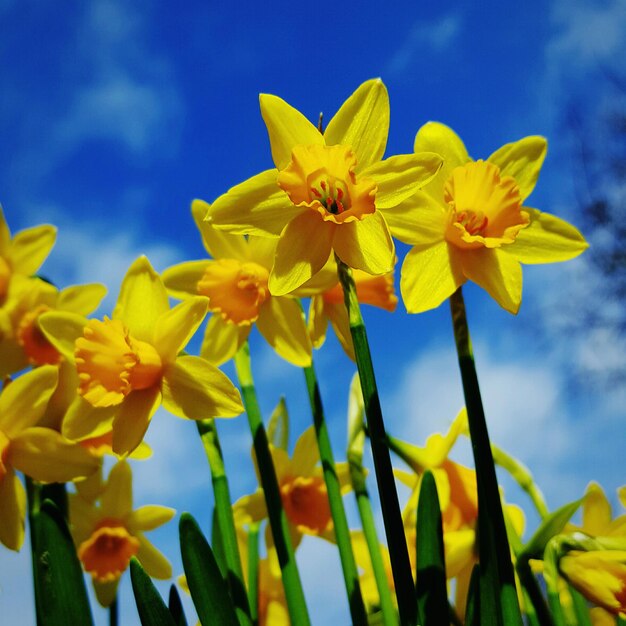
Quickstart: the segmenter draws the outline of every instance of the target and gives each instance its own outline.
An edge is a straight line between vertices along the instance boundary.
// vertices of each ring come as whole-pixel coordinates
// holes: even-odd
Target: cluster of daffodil
[[[182,588],[191,593],[202,624],[309,624],[306,598],[293,554],[306,534],[338,546],[352,624],[485,624],[559,626],[615,623],[626,618],[626,515],[613,520],[603,489],[593,483],[582,498],[550,513],[528,470],[489,441],[461,289],[466,280],[478,284],[506,310],[516,314],[522,300],[522,264],[558,262],[574,258],[588,246],[579,232],[565,221],[526,205],[546,154],[546,139],[535,136],[504,145],[485,160],[472,160],[460,138],[444,124],[429,122],[417,131],[413,153],[384,158],[389,124],[388,94],[380,79],[361,84],[323,129],[276,96],[261,95],[260,102],[275,166],[237,185],[211,203],[195,199],[191,209],[208,257],[170,267],[160,276],[143,256],[129,267],[110,317],[90,318],[106,292],[102,285],[82,285],[59,290],[36,274],[56,241],[54,227],[40,226],[12,235],[0,213],[0,368],[5,382],[0,397],[0,542],[13,551],[22,548],[28,508],[33,553],[53,560],[68,523],[75,544],[63,568],[79,562],[92,579],[99,603],[111,609],[111,623],[117,623],[116,596],[121,575],[130,567],[142,624],[185,623],[175,588],[166,607],[144,574],[163,579],[172,577],[171,564],[142,534],[169,521],[176,512],[156,504],[133,509],[131,464],[151,457],[143,438],[159,406],[178,417],[195,421],[211,470],[216,507],[210,546],[189,515],[181,516]],[[427,311],[449,299],[466,404],[445,435],[433,434],[422,448],[386,433],[360,303],[395,311],[394,271],[397,259],[394,238],[411,246],[401,265],[400,292],[408,313]],[[304,371],[313,425],[303,432],[289,455],[289,416],[282,401],[266,424],[260,415],[247,340],[254,325],[278,356]],[[312,352],[324,344],[329,322],[358,372],[349,394],[347,462],[335,463]],[[247,413],[259,490],[232,503],[215,421]],[[62,624],[80,591],[76,577],[41,573],[43,559],[33,558],[38,624]],[[497,463],[512,474],[535,506],[542,522],[528,541],[522,541],[525,521],[520,508],[505,502],[494,471]],[[464,467],[450,457],[459,436],[471,437],[475,468]],[[370,499],[371,477],[375,478],[382,509],[386,543],[379,539]],[[361,528],[349,528],[342,499],[350,492],[356,498]],[[208,314],[199,356],[184,350]],[[233,358],[240,390],[217,368]],[[411,495],[401,510],[395,480],[410,486]],[[375,468],[368,473],[363,464],[364,444],[369,438]],[[410,467],[411,472],[392,467],[390,451]],[[109,454],[117,461],[104,478],[103,456]],[[73,482],[68,504],[57,483]],[[568,523],[582,505],[582,526]],[[259,558],[259,537],[264,537],[266,558]],[[26,476],[27,495],[16,470]],[[618,494],[626,507],[626,486]],[[307,315],[301,300],[311,299]]]

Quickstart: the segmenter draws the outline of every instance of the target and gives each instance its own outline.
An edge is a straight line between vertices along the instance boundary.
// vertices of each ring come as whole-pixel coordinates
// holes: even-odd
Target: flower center
[[[290,164],[278,174],[278,185],[286,192],[293,203],[299,206],[305,205],[319,212],[324,220],[339,223],[358,220],[375,211],[375,197],[377,190],[376,182],[368,178],[357,179],[355,172],[357,163],[355,154],[349,147],[341,145],[329,146],[309,145],[311,146],[298,145],[293,148]]]
[[[9,265],[6,260],[2,257],[0,257],[0,305],[4,303],[8,290],[11,274],[11,269]]]
[[[79,393],[96,408],[120,404],[132,390],[146,389],[160,383],[162,372],[162,361],[154,347],[147,343],[132,338],[121,321],[106,318],[102,321],[98,320],[90,320],[83,330],[83,337],[77,339],[75,345],[75,358],[79,381]]]
[[[265,267],[253,262],[243,262],[233,259],[218,259],[210,262],[203,276],[197,284],[198,293],[209,298],[209,310],[214,313],[219,313],[226,321],[239,325],[250,325],[258,319],[260,308],[270,296],[268,288],[269,272]]]
[[[50,343],[41,330],[38,323],[38,317],[45,312],[51,310],[49,306],[41,304],[35,309],[26,313],[21,319],[17,331],[17,341],[22,348],[32,364],[37,365],[51,364],[54,365],[60,362],[61,356],[54,346]]]
[[[489,162],[475,161],[455,168],[444,185],[444,199],[450,210],[450,218],[446,232],[446,239],[458,247],[468,249],[484,247],[493,248],[514,242],[520,230],[529,224],[529,214],[522,210],[522,200],[519,188],[514,178],[509,176],[501,176],[499,167]]]
[[[93,578],[99,582],[112,582],[118,579],[128,567],[131,557],[138,553],[139,545],[138,539],[129,534],[121,521],[113,519],[105,519],[100,522],[90,537],[79,546],[78,555],[86,572],[90,573]]]
[[[281,484],[280,490],[285,511],[290,521],[297,526],[304,527],[313,533],[318,534],[326,530],[331,521],[331,516],[325,483],[321,477],[292,477]]]
[[[8,472],[7,465],[8,467],[8,457],[10,441],[8,437],[0,429],[0,485]]]

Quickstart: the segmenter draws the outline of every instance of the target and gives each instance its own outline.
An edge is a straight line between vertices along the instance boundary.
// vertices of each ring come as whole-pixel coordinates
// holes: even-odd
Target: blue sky
[[[615,96],[600,74],[626,52],[626,2],[557,1],[516,3],[426,3],[231,3],[187,2],[182,12],[172,4],[113,0],[59,3],[0,0],[0,201],[13,231],[45,222],[59,226],[58,242],[43,270],[58,286],[101,280],[110,288],[101,313],[108,314],[127,266],[140,254],[146,254],[158,270],[204,254],[188,208],[193,197],[210,201],[236,183],[272,165],[267,136],[257,105],[260,91],[279,95],[314,120],[322,110],[328,119],[363,80],[380,75],[390,92],[391,124],[387,155],[410,152],[417,129],[428,120],[442,121],[457,130],[474,158],[486,157],[503,144],[534,133],[547,136],[550,151],[530,204],[581,225],[575,186],[576,164],[564,119],[569,106],[576,105],[585,120],[609,110]],[[626,392],[623,383],[601,393],[576,382],[572,370],[601,373],[607,364],[624,363],[624,338],[596,331],[566,336],[558,330],[604,280],[584,257],[564,265],[525,267],[524,299],[518,317],[509,315],[473,285],[465,290],[478,367],[492,439],[530,465],[552,508],[580,495],[591,478],[600,482],[614,500],[615,488],[624,482],[623,431]],[[401,303],[395,315],[369,309],[365,314],[388,430],[420,444],[430,432],[444,431],[463,404],[447,306],[418,316],[407,316]],[[206,526],[211,495],[205,460],[193,426],[160,411],[147,436],[156,453],[149,462],[135,464],[136,504],[158,503],[193,512]],[[311,540],[303,543],[299,558],[314,624],[348,622],[339,574],[338,558],[330,547]],[[302,373],[280,360],[253,335],[253,359],[266,416],[284,393],[292,414],[292,441],[309,423]],[[355,369],[332,338],[315,358],[337,458],[343,458],[348,383]],[[0,609],[10,623],[27,623],[30,566],[26,549],[19,556],[0,549]],[[225,423],[220,431],[235,498],[255,488],[251,465],[245,466],[250,441],[243,418]],[[152,536],[181,571],[174,525]],[[123,623],[138,623],[127,583],[122,588]],[[509,498],[526,507],[526,500],[505,481]],[[97,624],[105,623],[106,613],[95,608]],[[467,446],[457,457],[469,463]],[[336,570],[336,579],[320,573]]]

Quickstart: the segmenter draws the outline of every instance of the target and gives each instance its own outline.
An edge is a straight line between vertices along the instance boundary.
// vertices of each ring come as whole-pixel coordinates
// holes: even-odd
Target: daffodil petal
[[[42,366],[19,377],[5,387],[0,395],[0,429],[11,439],[25,429],[35,425],[44,414],[50,398],[56,387],[58,379],[57,367],[51,366]]]
[[[337,230],[333,244],[335,251],[341,260],[351,268],[360,269],[370,274],[377,275],[392,271],[395,260],[395,248],[387,225],[381,213],[376,211],[362,220],[343,224]]]
[[[303,316],[301,307],[295,299],[280,297],[272,297],[262,306],[257,323],[257,328],[266,340],[282,358],[299,367],[308,367],[311,363],[311,357],[312,347]]]
[[[414,194],[422,187],[429,183],[434,177],[442,166],[442,158],[436,153],[421,152],[416,154],[397,155],[375,163],[366,169],[361,175],[371,178],[377,183],[376,204],[377,209],[385,209],[396,206]]]
[[[161,580],[166,580],[172,577],[172,566],[165,556],[151,543],[144,537],[142,533],[137,533],[136,537],[139,541],[139,548],[136,556],[147,573],[152,577]]]
[[[129,268],[123,280],[117,302],[112,315],[113,319],[119,319],[125,324],[133,337],[142,341],[151,342],[155,325],[159,317],[169,310],[169,305],[167,293],[160,277],[155,271],[146,257],[142,255]]]
[[[39,327],[50,342],[70,363],[74,363],[74,359],[75,343],[78,338],[83,336],[84,327],[87,323],[87,318],[79,314],[67,312],[53,311],[39,315],[38,321]]]
[[[328,323],[328,318],[325,312],[324,300],[322,296],[313,296],[310,303],[307,327],[313,347],[318,349],[323,345],[325,341]]]
[[[259,98],[261,113],[267,128],[271,147],[272,155],[276,167],[280,170],[286,167],[291,159],[291,153],[295,145],[324,145],[324,138],[318,130],[304,115],[277,96],[268,94],[261,94]]]
[[[306,477],[311,476],[320,459],[314,426],[311,426],[305,430],[296,442],[292,457],[292,470],[294,475]]]
[[[95,407],[85,400],[80,396],[76,396],[68,408],[62,423],[62,433],[67,439],[78,441],[94,437],[98,437],[111,431],[114,416],[118,408],[117,406],[103,407]]]
[[[57,432],[52,429],[37,427],[27,429],[12,439],[10,451],[11,465],[36,480],[46,482],[65,482],[86,477],[95,472],[99,466],[99,459],[77,444],[69,441]]]
[[[11,233],[8,225],[6,221],[2,207],[0,205],[0,256],[6,257],[9,249],[11,237]]]
[[[263,491],[258,491],[252,494],[244,496],[238,500],[233,506],[233,512],[237,526],[239,526],[259,521],[267,517],[267,509]]]
[[[277,186],[277,170],[273,169],[262,172],[231,188],[228,192],[217,198],[211,207],[206,220],[212,225],[218,228],[223,228],[234,234],[250,234],[264,236],[278,236],[289,221],[306,209],[293,204],[286,193]]]
[[[518,141],[506,144],[494,152],[487,160],[493,163],[499,167],[501,176],[512,176],[516,181],[520,189],[522,201],[530,195],[534,188],[547,152],[547,142],[545,138],[540,136],[528,136]]]
[[[126,456],[139,446],[149,426],[152,417],[161,404],[161,392],[157,386],[150,388],[132,391],[119,406],[113,421],[113,435],[112,448],[115,453],[121,456]]]
[[[336,470],[337,478],[339,483],[341,494],[344,495],[348,493],[352,490],[352,485],[350,468],[349,463],[345,462],[336,463]]]
[[[251,325],[239,325],[227,322],[218,314],[212,316],[207,324],[200,352],[200,356],[217,367],[234,357],[239,348],[243,345],[249,334],[252,327]]]
[[[185,347],[202,322],[207,312],[208,299],[199,296],[187,299],[166,312],[157,319],[154,331],[154,345],[164,363],[173,361],[178,353]]]
[[[20,480],[15,474],[11,468],[0,482],[0,542],[7,548],[15,551],[19,551],[23,543],[24,537],[26,502],[26,494]]]
[[[193,356],[184,356],[179,358],[167,368],[164,375],[162,387],[163,395],[163,404],[166,409],[177,416],[191,419],[204,419],[212,417],[232,417],[242,413],[243,409],[239,392],[225,374],[202,358]]]
[[[133,507],[132,486],[132,473],[130,465],[125,461],[119,461],[111,470],[108,477],[106,486],[100,499],[102,513],[104,517],[110,517],[119,519],[123,519],[131,512]]]
[[[475,530],[467,528],[444,533],[444,547],[445,553],[446,575],[449,578],[453,578],[459,575],[467,565],[475,560],[474,551],[476,539],[476,535]]]
[[[86,315],[90,314],[97,309],[107,292],[106,288],[103,284],[94,283],[90,284],[71,286],[60,291],[57,303],[58,309],[82,315]]]
[[[331,253],[333,238],[335,231],[345,227],[345,224],[340,226],[324,221],[317,212],[308,210],[288,223],[277,244],[274,266],[269,279],[269,289],[272,295],[281,296],[291,292],[304,283],[323,268]]]
[[[338,303],[328,303],[326,306],[326,311],[331,322],[334,331],[341,345],[345,352],[352,361],[356,361],[349,323],[349,318],[344,302]]]
[[[29,276],[35,274],[49,254],[56,240],[56,228],[50,225],[43,225],[26,229],[19,232],[13,237],[11,256],[14,271]]]
[[[601,536],[606,534],[611,523],[611,506],[602,489],[598,484],[591,482],[587,488],[583,505],[582,518],[584,531],[589,534],[595,536]]]
[[[406,308],[409,313],[420,313],[437,307],[465,282],[460,263],[450,246],[444,240],[433,245],[415,246],[406,256],[402,267],[400,284],[402,297]]]
[[[324,134],[327,145],[343,144],[351,146],[357,157],[357,169],[360,170],[380,160],[384,154],[388,135],[390,114],[389,101],[387,90],[381,79],[373,79],[365,82],[345,101],[333,118],[329,122]]]
[[[171,520],[176,515],[176,510],[172,508],[156,505],[146,505],[134,510],[127,519],[128,527],[131,532],[142,531],[149,531],[161,526]]]
[[[115,580],[110,582],[98,582],[97,580],[93,580],[93,585],[97,600],[102,607],[106,608],[110,606],[116,598],[118,585],[119,585],[120,577]]]
[[[432,152],[440,155],[443,159],[443,165],[435,181],[431,185],[443,188],[443,186],[453,169],[471,160],[464,144],[460,138],[452,129],[445,125],[437,122],[427,122],[418,131],[414,143],[414,149],[415,153],[424,152]]]
[[[573,226],[564,220],[538,210],[526,207],[522,209],[530,215],[530,222],[528,226],[520,231],[514,243],[509,246],[502,246],[502,251],[510,255],[525,264],[533,264],[557,262],[571,259],[582,253],[589,246],[581,233]]]
[[[496,300],[501,307],[515,315],[520,307],[522,292],[522,273],[520,264],[517,260],[497,249],[480,248],[480,249],[465,251],[461,257],[464,275],[484,289]]]
[[[211,261],[209,259],[186,262],[173,266],[165,270],[162,274],[162,280],[169,294],[174,297],[182,300],[187,298],[191,295],[198,295],[198,283],[204,274]]]
[[[0,341],[0,379],[4,380],[7,376],[20,371],[28,366],[29,361],[23,349],[19,344],[12,341]]]
[[[428,194],[423,191],[419,191],[398,205],[383,211],[383,215],[391,233],[394,237],[408,244],[422,246],[435,243],[443,240],[449,213]]]
[[[206,218],[208,216],[211,206],[206,202],[195,198],[192,203],[192,214],[197,227],[200,232],[204,246],[211,257],[216,258],[226,258],[241,259],[245,258],[246,245],[246,241],[244,237],[240,235],[233,235],[216,229]]]

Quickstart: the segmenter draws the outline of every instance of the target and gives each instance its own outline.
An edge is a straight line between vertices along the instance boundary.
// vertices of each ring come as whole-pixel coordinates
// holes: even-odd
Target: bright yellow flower
[[[328,282],[328,287],[320,290],[316,286],[318,282],[314,279],[315,284],[309,282],[294,292],[298,295],[311,297],[308,322],[308,329],[314,347],[319,349],[324,344],[329,320],[346,354],[354,361],[355,357],[348,316],[344,301],[344,293],[337,276],[336,262],[332,259],[318,276],[322,274],[330,274],[330,281],[323,277],[324,282]],[[352,270],[359,303],[373,305],[391,312],[395,311],[398,300],[394,290],[394,281],[393,272],[376,276],[372,275],[360,270]]]
[[[97,501],[75,493],[70,496],[70,514],[71,530],[83,568],[91,575],[97,598],[102,606],[108,606],[113,602],[121,575],[128,567],[132,556],[136,556],[148,574],[158,579],[169,579],[172,574],[171,564],[145,537],[143,532],[155,529],[167,522],[174,516],[175,511],[167,506],[147,505],[133,511],[132,492],[132,475],[130,467],[125,461],[120,461],[111,471],[107,481],[97,495]]]
[[[92,284],[72,286],[60,291],[52,285],[37,278],[26,278],[16,275],[11,283],[3,312],[6,316],[0,335],[0,378],[13,373],[30,365],[35,366],[46,364],[59,364],[61,355],[45,336],[39,327],[39,318],[43,313],[55,310],[87,315],[93,312],[99,305],[106,292],[106,288],[99,284]]]
[[[593,550],[588,552],[573,550],[559,560],[559,568],[570,584],[592,602],[612,613],[626,619],[626,550]]]
[[[270,446],[284,509],[292,530],[292,534],[297,543],[303,534],[319,536],[334,542],[334,532],[326,486],[319,460],[319,455],[314,428],[310,426],[300,437],[296,443],[292,457],[282,448]],[[268,516],[263,491],[259,490],[254,494],[242,497],[234,505],[235,520],[238,526],[259,521]],[[336,472],[343,494],[350,490],[348,463],[336,463]]]
[[[23,542],[26,496],[22,485],[14,470],[20,471],[36,480],[44,482],[63,482],[85,477],[95,472],[100,462],[81,447],[69,441],[53,430],[36,426],[44,412],[57,383],[57,371],[54,366],[46,365],[21,376],[6,386],[0,395],[0,542],[10,549],[19,550]]]
[[[267,558],[259,560],[258,599],[258,618],[259,626],[287,626],[291,624],[279,566],[275,550],[270,549]]]
[[[441,165],[441,158],[433,153],[394,156],[383,161],[389,126],[389,103],[386,88],[380,80],[371,80],[362,84],[342,106],[329,123],[323,134],[298,111],[276,96],[264,94],[260,96],[261,113],[267,127],[275,169],[267,170],[232,188],[214,202],[207,217],[214,225],[234,233],[279,237],[274,263],[269,278],[270,293],[282,296],[294,290],[320,271],[334,251],[347,266],[375,274],[383,274],[392,270],[395,256],[394,245],[386,223],[380,211],[398,205],[431,179]]]
[[[611,506],[601,486],[594,482],[590,482],[586,490],[582,506],[582,526],[578,527],[577,526],[569,525],[567,530],[570,532],[579,531],[594,537],[603,537],[626,536],[626,515],[622,514],[613,520]],[[622,501],[622,505],[626,507],[626,498],[623,497],[624,491],[624,486],[618,492]]]
[[[163,282],[172,296],[183,299],[199,295],[208,297],[208,310],[213,314],[207,325],[200,355],[218,366],[231,358],[248,338],[254,324],[279,355],[294,365],[304,367],[310,365],[312,348],[299,303],[291,297],[272,296],[269,291],[268,282],[278,240],[265,237],[231,235],[218,231],[203,219],[209,209],[209,204],[196,199],[192,205],[192,212],[206,249],[212,259],[183,263],[170,268],[163,273]]]
[[[120,294],[111,319],[91,320],[71,313],[51,312],[41,316],[40,325],[46,335],[67,360],[75,363],[78,374],[78,395],[69,408],[63,422],[62,431],[69,438],[79,440],[95,438],[113,430],[113,451],[119,455],[127,455],[141,443],[154,412],[161,405],[178,417],[194,419],[235,416],[243,411],[239,392],[222,372],[202,358],[194,356],[178,356],[200,324],[206,313],[206,298],[194,296],[170,310],[166,291],[161,280],[144,256],[131,265],[122,283]]]
[[[472,161],[461,139],[449,128],[440,123],[429,122],[418,131],[415,141],[415,151],[431,150],[443,155],[444,166],[438,176],[404,203],[387,211],[385,215],[393,236],[415,247],[407,255],[402,267],[401,292],[407,311],[417,313],[437,307],[468,279],[483,287],[506,311],[518,312],[522,294],[522,273],[520,263],[536,264],[563,261],[573,258],[588,247],[579,231],[563,220],[523,205],[533,190],[546,153],[547,143],[543,137],[531,136],[503,146],[486,160]]]
[[[26,229],[16,233],[13,238],[0,206],[0,306],[4,304],[12,278],[16,276],[29,277],[36,273],[47,257],[55,242],[56,236],[56,229],[50,225],[42,225]]]

